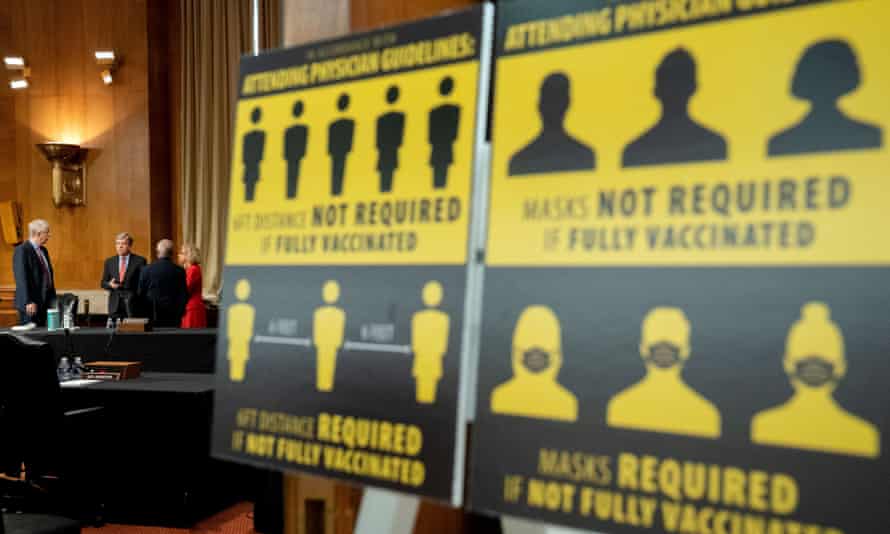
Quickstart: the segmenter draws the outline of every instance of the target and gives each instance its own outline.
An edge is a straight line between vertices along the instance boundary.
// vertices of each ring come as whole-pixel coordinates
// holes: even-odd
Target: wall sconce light
[[[30,69],[27,65],[23,57],[19,56],[7,56],[3,58],[6,69],[14,72],[15,74],[9,83],[10,88],[15,89],[26,89],[29,85]]]
[[[78,145],[52,142],[35,145],[52,165],[52,197],[55,207],[70,206],[83,206],[86,202],[86,168],[85,164],[87,149],[83,148]]]
[[[101,50],[94,53],[97,64],[105,67],[100,74],[101,79],[105,85],[111,85],[113,81],[113,74],[118,65],[118,58],[113,50]]]

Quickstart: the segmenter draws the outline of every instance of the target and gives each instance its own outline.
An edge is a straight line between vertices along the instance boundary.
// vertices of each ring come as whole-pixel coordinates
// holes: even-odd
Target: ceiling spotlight
[[[10,89],[24,89],[29,87],[28,79],[22,78],[17,78],[19,79],[14,79],[9,82]]]
[[[17,56],[7,56],[3,58],[7,69],[14,70],[22,70],[25,66],[25,61],[23,57]]]
[[[95,51],[95,58],[98,64],[102,65],[113,64],[115,63],[116,57],[114,51]]]
[[[100,73],[100,78],[105,85],[111,85],[113,82],[113,74],[117,68],[119,59],[113,50],[96,50],[94,54],[97,64],[104,67]]]

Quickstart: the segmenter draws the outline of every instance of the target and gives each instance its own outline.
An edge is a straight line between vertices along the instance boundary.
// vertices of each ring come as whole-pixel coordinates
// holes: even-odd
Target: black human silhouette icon
[[[860,87],[861,75],[856,55],[847,42],[839,40],[824,40],[816,43],[807,48],[799,61],[791,86],[791,92],[794,97],[811,102],[810,110],[802,120],[793,126],[773,136],[768,143],[768,155],[777,156],[817,152],[878,148],[882,146],[883,131],[880,127],[850,118],[838,106],[838,99]]]
[[[304,124],[296,124],[285,131],[284,146],[284,158],[287,162],[287,179],[286,194],[288,199],[296,198],[298,191],[298,182],[299,178],[301,161],[306,153],[308,138],[308,127]],[[304,103],[299,99],[293,106],[292,111],[293,118],[300,118],[304,110]]]
[[[244,136],[242,150],[242,159],[244,166],[244,171],[243,180],[245,187],[245,201],[250,202],[254,201],[256,185],[260,178],[260,165],[263,159],[265,143],[265,132],[259,129],[255,129],[247,132]],[[251,113],[251,122],[255,125],[261,120],[262,112],[260,108],[254,108]]]
[[[332,160],[331,194],[338,197],[342,192],[343,182],[347,155],[352,151],[355,121],[345,117],[334,121],[330,124],[328,134],[328,152]],[[348,109],[350,99],[348,94],[342,93],[337,101],[337,109],[342,113]]]
[[[695,60],[689,52],[682,48],[677,48],[666,55],[656,70],[655,96],[661,102],[662,114],[656,124],[625,147],[621,165],[628,167],[703,161],[725,160],[727,156],[727,144],[722,135],[703,126],[692,119],[689,114],[689,102],[697,88]]]
[[[548,75],[541,84],[538,105],[538,111],[541,117],[542,127],[537,136],[528,144],[511,157],[508,174],[512,176],[532,174],[561,172],[581,170],[590,170],[595,168],[595,154],[591,148],[572,137],[564,127],[565,117],[571,102],[569,78],[563,72],[556,72]]]
[[[444,188],[447,184],[448,167],[454,162],[453,145],[457,137],[460,118],[460,106],[454,104],[446,103],[433,108],[429,113],[428,140],[432,147],[429,163],[433,170],[433,184],[435,189]],[[449,76],[445,76],[439,84],[439,92],[442,97],[447,97],[452,93],[454,86],[454,80]]]
[[[390,192],[392,188],[394,172],[399,167],[398,152],[403,142],[405,119],[405,114],[397,111],[390,111],[378,117],[376,125],[376,145],[378,152],[377,170],[380,174],[380,192]],[[386,92],[386,101],[390,106],[397,102],[400,94],[398,86],[392,85]]]

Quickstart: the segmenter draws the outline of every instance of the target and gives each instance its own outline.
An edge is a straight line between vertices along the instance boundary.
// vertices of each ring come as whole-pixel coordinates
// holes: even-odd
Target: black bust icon
[[[696,64],[692,55],[686,49],[678,48],[667,54],[656,70],[655,83],[655,97],[661,102],[662,114],[657,123],[625,147],[622,159],[622,166],[627,167],[723,160],[727,159],[727,143],[722,135],[696,122],[689,114],[689,103],[697,88]]]
[[[570,81],[567,75],[561,72],[548,74],[541,84],[538,102],[538,109],[542,126],[537,136],[510,158],[508,173],[511,176],[590,170],[595,169],[595,155],[593,150],[570,135],[565,128],[565,118],[571,104],[571,94]]]
[[[778,156],[847,150],[878,148],[882,146],[882,128],[851,118],[838,107],[838,100],[857,89],[861,83],[861,74],[856,56],[848,43],[840,40],[824,40],[816,43],[806,49],[798,63],[791,87],[791,95],[810,103],[810,110],[800,122],[773,136],[768,142],[768,155]]]

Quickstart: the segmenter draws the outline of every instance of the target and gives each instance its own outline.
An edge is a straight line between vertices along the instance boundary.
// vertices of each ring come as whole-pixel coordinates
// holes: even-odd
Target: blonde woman
[[[186,272],[186,282],[188,293],[188,299],[185,312],[181,324],[181,328],[207,328],[206,310],[202,298],[202,274],[200,264],[200,251],[196,246],[190,243],[185,243],[179,251],[179,260]]]

